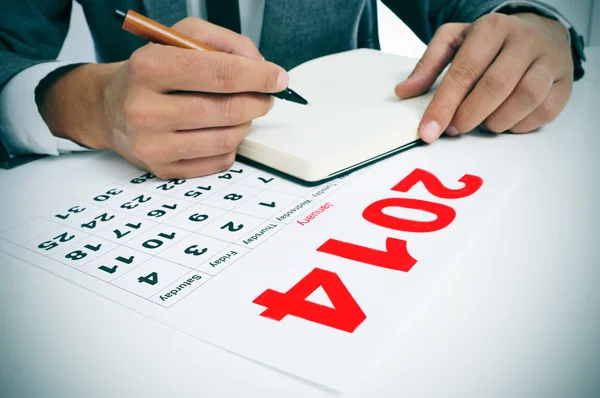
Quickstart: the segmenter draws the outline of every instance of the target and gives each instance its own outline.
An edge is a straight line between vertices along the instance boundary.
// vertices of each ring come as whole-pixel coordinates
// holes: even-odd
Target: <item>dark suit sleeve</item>
[[[530,0],[526,2],[512,2],[516,3],[533,3],[538,6],[533,8],[528,5],[521,4],[517,9],[512,9],[506,0],[381,0],[425,43],[429,43],[435,32],[442,24],[453,22],[465,22],[469,23],[492,11],[498,6],[503,5],[501,12],[509,13],[523,11],[534,12],[557,19],[562,18],[566,27],[568,27],[571,43],[571,50],[574,63],[574,80],[580,80],[584,74],[582,62],[585,61],[584,44],[583,39],[571,24],[554,8],[539,0]]]
[[[23,70],[36,64],[55,60],[61,49],[68,30],[72,5],[72,0],[12,0],[3,2],[0,16],[0,91],[11,78]]]
[[[383,0],[383,3],[387,5],[423,42],[428,43],[431,39],[437,28],[446,23],[455,22],[473,22],[481,16],[490,12],[496,7],[506,2],[506,0]],[[543,5],[547,8],[554,10],[552,7],[538,1],[531,1]]]

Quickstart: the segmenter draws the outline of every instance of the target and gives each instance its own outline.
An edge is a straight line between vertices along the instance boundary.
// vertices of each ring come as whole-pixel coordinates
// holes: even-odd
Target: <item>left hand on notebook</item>
[[[450,23],[440,27],[430,42],[426,51],[409,78],[396,86],[396,94],[403,99],[419,95],[427,91],[450,62],[450,66],[422,119],[419,130],[421,138],[428,143],[434,142],[444,131],[448,135],[456,135],[470,131],[479,126],[494,132],[506,132],[523,133],[533,131],[555,119],[567,103],[572,90],[574,69],[567,31],[559,22],[533,14],[525,13],[515,15],[491,14],[482,17],[472,24]]]

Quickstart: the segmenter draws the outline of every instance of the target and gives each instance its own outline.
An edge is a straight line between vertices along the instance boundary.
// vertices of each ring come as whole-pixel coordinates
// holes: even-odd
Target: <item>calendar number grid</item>
[[[136,296],[166,308],[170,307],[275,235],[294,219],[319,203],[331,187],[338,186],[343,179],[317,187],[306,187],[295,184],[247,165],[236,163],[228,170],[218,174],[192,179],[159,180],[153,175],[139,170],[99,191],[86,194],[58,211],[42,215],[37,222],[47,231],[41,234],[32,234],[28,240],[15,243],[23,248],[43,255]]]

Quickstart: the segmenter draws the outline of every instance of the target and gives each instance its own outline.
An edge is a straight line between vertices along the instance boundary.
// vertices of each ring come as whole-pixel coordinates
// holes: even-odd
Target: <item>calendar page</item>
[[[201,340],[281,372],[340,393],[346,391],[385,350],[403,325],[424,305],[446,273],[485,228],[486,223],[520,184],[519,170],[498,169],[499,160],[492,157],[470,158],[468,148],[447,146],[444,153],[419,148],[400,154],[350,175],[316,187],[305,187],[239,162],[223,173],[195,179],[160,180],[123,162],[115,167],[115,182],[88,192],[70,191],[68,203],[0,234],[0,249]]]

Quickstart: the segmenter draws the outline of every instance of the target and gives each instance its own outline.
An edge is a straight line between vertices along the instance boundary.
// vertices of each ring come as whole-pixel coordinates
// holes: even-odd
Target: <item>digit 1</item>
[[[84,248],[91,250],[95,252],[96,252],[100,249],[102,245],[100,244],[94,246],[87,244],[89,245],[85,245]]]
[[[172,204],[174,205],[162,205],[162,207],[167,209],[174,210],[177,208],[177,204]]]
[[[135,224],[127,223],[126,226],[131,228],[134,229],[139,229],[141,226],[142,225],[140,221],[139,223]]]
[[[135,257],[133,256],[128,257],[130,258],[125,258],[121,256],[120,256],[116,258],[116,261],[119,261],[129,265],[130,264],[132,263]]]
[[[121,231],[117,229],[113,230],[113,231],[115,234],[117,239],[120,239],[125,236],[131,233],[131,231],[128,231],[124,233],[121,233]]]
[[[275,202],[267,203],[261,202],[258,204],[266,207],[274,208],[276,204]]]
[[[161,237],[172,240],[175,237],[176,233],[174,232],[170,233],[172,234],[159,233],[158,236]]]
[[[117,271],[118,266],[116,265],[110,268],[103,265],[97,268],[99,269],[110,274],[112,274]]]
[[[252,302],[267,308],[259,315],[280,322],[285,316],[290,315],[312,322],[350,333],[354,332],[367,317],[337,274],[319,268],[315,268],[284,294],[269,288]],[[333,305],[333,308],[306,300],[318,287],[322,287]]]
[[[316,250],[324,253],[359,262],[380,267],[404,272],[408,272],[418,261],[412,257],[408,251],[406,241],[393,238],[386,238],[386,251],[383,251],[334,239],[329,239]]]

